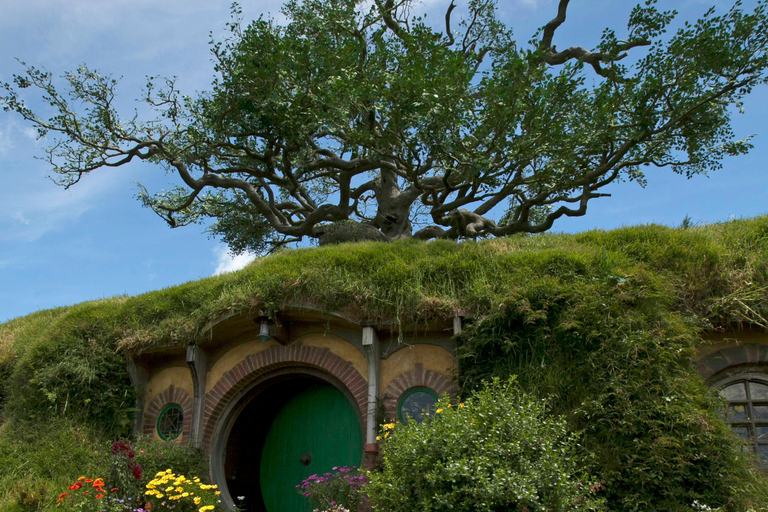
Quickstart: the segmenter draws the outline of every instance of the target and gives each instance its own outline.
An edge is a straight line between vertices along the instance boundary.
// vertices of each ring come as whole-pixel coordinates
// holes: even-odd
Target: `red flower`
[[[97,499],[103,498],[104,494],[96,494],[95,497]]]
[[[141,466],[137,464],[133,468],[133,475],[136,480],[141,480],[143,472]]]
[[[68,494],[69,493],[62,493],[59,497],[57,501],[57,503],[61,503]]]
[[[95,480],[89,478],[85,480],[85,483],[91,483]]]
[[[86,495],[90,493],[87,491],[83,491],[83,495]]]
[[[109,491],[112,493],[113,493],[119,490],[118,488],[113,488]]]
[[[99,478],[94,481],[93,486],[95,488],[104,486],[104,482],[103,479]]]
[[[70,490],[78,490],[82,487],[82,483],[78,481],[79,482],[76,482],[72,485],[67,488]]]

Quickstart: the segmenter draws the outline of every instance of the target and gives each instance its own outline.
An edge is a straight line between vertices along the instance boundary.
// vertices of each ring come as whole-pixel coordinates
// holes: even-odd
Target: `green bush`
[[[497,379],[474,393],[468,400],[453,407],[447,398],[440,399],[436,407],[434,416],[421,423],[395,424],[386,425],[382,445],[382,469],[369,473],[370,483],[366,490],[376,509],[389,512],[436,511],[451,510],[473,512],[553,512],[602,510],[601,485],[579,470],[579,461],[576,455],[578,437],[568,431],[564,419],[547,414],[546,403],[523,393],[513,379],[503,383]]]
[[[706,386],[691,362],[697,337],[694,325],[682,316],[658,307],[663,302],[666,284],[652,276],[639,274],[624,279],[594,278],[585,283],[551,280],[546,286],[532,287],[503,303],[496,312],[467,327],[459,339],[459,369],[465,390],[471,389],[487,378],[517,375],[525,391],[550,395],[554,412],[565,415],[573,428],[582,432],[580,452],[593,473],[605,481],[604,493],[610,511],[630,512],[651,510],[690,511],[693,501],[732,511],[768,508],[768,492],[765,482],[718,413],[722,405]]]

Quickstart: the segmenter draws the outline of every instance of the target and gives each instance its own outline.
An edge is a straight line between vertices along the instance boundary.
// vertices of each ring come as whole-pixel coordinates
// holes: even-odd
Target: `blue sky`
[[[34,311],[117,295],[132,295],[185,282],[243,266],[250,257],[229,258],[226,247],[206,236],[201,225],[172,230],[135,200],[137,181],[148,185],[151,190],[174,182],[159,169],[143,163],[95,174],[68,191],[56,186],[47,178],[50,169],[40,159],[48,142],[35,140],[34,132],[17,117],[0,111],[0,322]],[[147,75],[177,76],[180,89],[189,96],[208,89],[213,76],[208,40],[224,34],[230,8],[229,0],[28,0],[0,2],[0,81],[9,81],[21,68],[16,58],[60,75],[84,62],[104,73],[122,77],[119,90],[120,108],[130,113]],[[768,175],[764,170],[768,155],[768,94],[764,87],[755,91],[745,104],[746,114],[735,116],[734,127],[739,138],[754,134],[755,149],[748,156],[727,160],[722,170],[688,180],[667,170],[649,169],[647,189],[630,182],[611,186],[613,197],[593,201],[585,218],[563,220],[554,230],[572,232],[646,223],[678,225],[687,214],[696,222],[708,223],[768,213]],[[554,37],[560,49],[574,44],[592,47],[606,25],[621,30],[634,3],[621,0],[572,0],[567,20]],[[524,41],[556,14],[557,0],[499,0],[500,16],[514,28],[519,41]],[[698,18],[711,4],[726,10],[732,1],[660,0],[660,7],[680,10],[679,20]],[[280,0],[241,2],[246,21],[269,11],[279,20]],[[450,0],[427,0],[422,4],[432,19],[440,19]],[[746,1],[746,9],[757,2]],[[29,96],[31,106],[38,101]]]

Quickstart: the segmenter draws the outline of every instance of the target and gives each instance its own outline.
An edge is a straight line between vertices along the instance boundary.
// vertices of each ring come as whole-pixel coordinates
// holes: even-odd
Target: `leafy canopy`
[[[676,12],[658,10],[653,0],[632,9],[624,36],[606,28],[596,49],[574,46],[558,52],[554,43],[556,30],[565,22],[569,0],[559,0],[557,15],[525,44],[516,42],[511,29],[496,19],[495,0],[466,0],[467,17],[456,22],[451,1],[438,28],[413,15],[414,0],[374,0],[373,4],[349,0],[291,0],[282,8],[288,22],[283,26],[264,16],[244,28],[235,4],[228,39],[212,45],[217,75],[210,91],[193,98],[182,96],[170,79],[150,78],[144,100],[156,110],[157,118],[147,122],[120,116],[114,106],[116,80],[83,66],[65,76],[63,93],[49,72],[30,66],[5,87],[0,103],[34,123],[42,137],[52,131],[56,138],[47,155],[62,186],[72,186],[88,173],[139,159],[152,162],[179,176],[180,186],[153,194],[143,188],[140,199],[173,227],[212,220],[209,229],[237,251],[263,251],[308,237],[324,242],[337,239],[458,238],[543,232],[562,216],[584,216],[589,200],[608,195],[600,190],[617,179],[644,181],[645,166],[667,167],[690,176],[719,168],[723,156],[743,154],[750,148],[749,140],[736,140],[730,126],[731,107],[766,79],[768,24],[763,0],[748,14],[738,2],[723,15],[711,10],[695,23],[687,23],[673,35],[664,34]],[[29,87],[39,89],[55,111],[48,119],[26,107],[18,91]],[[633,48],[638,53],[629,65],[623,60]]]

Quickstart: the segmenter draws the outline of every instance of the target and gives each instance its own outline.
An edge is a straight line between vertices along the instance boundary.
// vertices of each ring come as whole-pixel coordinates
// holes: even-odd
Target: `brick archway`
[[[410,389],[417,387],[422,387],[430,389],[440,396],[447,394],[452,398],[456,397],[458,388],[450,378],[431,370],[424,370],[422,363],[417,363],[413,369],[398,376],[388,385],[383,394],[383,403],[386,420],[397,418],[397,406],[400,399],[404,393]]]
[[[191,429],[193,412],[192,409],[192,399],[187,392],[172,385],[152,400],[146,410],[143,421],[142,429],[142,433],[146,435],[151,435],[155,433],[158,417],[164,407],[170,404],[177,404],[182,407],[183,415],[183,428],[180,440],[184,442],[189,440]]]
[[[725,348],[720,350],[701,359],[696,365],[699,372],[705,380],[709,380],[727,370],[734,369],[738,367],[755,366],[764,366],[768,360],[768,345],[740,345],[735,347]]]
[[[291,367],[302,367],[318,369],[332,375],[345,386],[354,399],[361,413],[363,423],[365,423],[367,408],[367,382],[351,363],[333,354],[329,349],[300,345],[272,347],[259,353],[250,355],[224,374],[205,396],[202,443],[206,448],[211,449],[214,434],[226,408],[261,377],[277,369]]]

